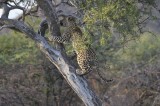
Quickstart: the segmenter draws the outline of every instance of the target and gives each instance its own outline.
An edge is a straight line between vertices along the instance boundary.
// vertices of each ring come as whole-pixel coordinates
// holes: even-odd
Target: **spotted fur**
[[[85,43],[83,36],[83,34],[80,28],[77,26],[74,18],[70,18],[69,16],[68,20],[67,25],[68,26],[66,31],[61,37],[57,36],[53,36],[48,39],[51,41],[56,41],[60,43],[71,42],[74,49],[77,55],[77,61],[80,68],[81,69],[77,69],[76,72],[77,74],[82,75],[89,73],[91,71],[96,69],[96,55],[94,51],[90,46],[90,45]]]

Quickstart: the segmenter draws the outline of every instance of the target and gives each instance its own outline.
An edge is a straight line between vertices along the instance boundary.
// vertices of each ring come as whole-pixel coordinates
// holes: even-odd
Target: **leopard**
[[[87,41],[86,43],[85,37],[83,35],[81,28],[77,25],[76,20],[74,17],[67,17],[66,21],[66,25],[67,27],[63,34],[61,35],[63,36],[50,36],[48,39],[49,41],[53,41],[61,43],[69,43],[71,42],[73,48],[77,56],[77,62],[79,66],[80,67],[76,69],[76,73],[79,75],[85,75],[94,70],[97,70],[97,61],[96,54],[92,47],[91,46]]]

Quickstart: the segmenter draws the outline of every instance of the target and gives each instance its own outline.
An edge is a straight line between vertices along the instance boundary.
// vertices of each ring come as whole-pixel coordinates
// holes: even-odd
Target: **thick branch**
[[[94,94],[84,78],[76,75],[75,72],[75,68],[72,66],[70,64],[67,60],[66,57],[64,57],[60,51],[58,51],[50,46],[47,41],[43,37],[36,33],[30,28],[22,22],[14,20],[6,19],[4,19],[0,18],[0,25],[11,25],[18,29],[22,32],[26,34],[27,36],[31,38],[36,42],[40,49],[52,63],[56,66],[68,83],[77,94],[82,100],[85,104],[87,106],[101,106],[101,102],[100,101],[95,94]]]
[[[55,36],[60,36],[60,29],[57,23],[58,22],[58,18],[56,16],[56,11],[53,5],[52,4],[51,0],[37,0],[37,2],[40,7],[44,12],[48,22],[50,29],[52,35]]]

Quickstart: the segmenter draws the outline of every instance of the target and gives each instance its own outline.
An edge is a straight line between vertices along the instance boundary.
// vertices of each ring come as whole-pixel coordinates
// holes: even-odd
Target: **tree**
[[[138,1],[130,0],[95,0],[97,1],[87,0],[79,1],[73,0],[73,3],[77,4],[78,8],[85,8],[82,14],[84,14],[84,20],[86,20],[86,24],[85,28],[87,30],[85,34],[92,34],[95,36],[95,32],[98,33],[95,38],[99,40],[100,39],[100,43],[103,44],[108,40],[110,41],[115,39],[113,35],[116,31],[121,35],[122,39],[117,43],[119,44],[123,42],[128,40],[133,39],[143,32],[141,27],[148,17],[145,19],[141,15],[141,14],[149,11],[150,9],[140,12],[141,9],[137,9],[137,3],[140,3],[145,6],[149,5],[152,7],[156,8],[155,1],[145,0]],[[18,2],[10,1],[2,3],[5,10],[0,20],[1,29],[4,28],[10,28],[21,32],[25,34],[37,43],[37,44],[40,49],[46,56],[58,69],[64,77],[69,84],[82,100],[86,105],[91,106],[97,106],[101,105],[101,102],[96,95],[92,91],[84,78],[76,75],[75,72],[75,67],[70,63],[64,50],[63,44],[56,43],[56,48],[51,47],[44,37],[39,35],[38,33],[33,30],[31,26],[25,24],[25,16],[30,14],[36,12],[31,9],[28,11],[24,10],[28,7],[32,5],[31,1],[27,0],[28,1],[19,0]],[[83,18],[72,13],[64,11],[64,8],[60,8],[61,4],[57,5],[53,5],[57,3],[50,0],[37,0],[37,5],[44,11],[49,27],[50,34],[53,36],[61,36],[60,29],[58,25],[58,16],[65,15],[65,16],[70,15],[74,16],[79,19]],[[23,12],[23,16],[19,18],[19,20],[8,19],[9,11],[13,9],[21,9]],[[22,2],[27,4],[26,7],[21,6]],[[151,13],[147,13],[148,16],[151,16]],[[92,27],[94,24],[95,28],[93,30]],[[64,2],[62,3],[66,4],[69,2]],[[70,6],[74,9],[76,7]],[[86,15],[85,12],[89,12]],[[10,4],[10,2],[13,3],[14,4]],[[76,8],[76,13],[78,10]],[[90,4],[90,6],[87,5]]]
[[[43,37],[39,35],[32,29],[22,22],[20,21],[9,19],[8,18],[8,14],[3,14],[1,20],[0,18],[1,24],[3,27],[1,28],[8,27],[18,30],[23,33],[24,33],[35,41],[41,50],[50,60],[54,65],[56,65],[59,70],[64,77],[73,89],[79,96],[86,105],[91,106],[98,105],[96,106],[101,105],[101,103],[97,96],[96,96],[90,88],[85,79],[79,76],[75,75],[75,69],[69,62],[64,51],[63,50],[63,45],[61,44],[57,44],[57,46],[59,49],[59,51],[51,47],[48,43]],[[50,30],[53,36],[60,36],[60,30],[57,24],[56,18],[55,9],[51,2],[52,1],[46,0],[48,1],[40,0],[39,0],[37,1],[38,5],[48,14],[45,14],[49,23]],[[11,8],[17,8],[20,7],[16,5]],[[9,13],[10,9],[10,8],[7,11],[7,13]]]

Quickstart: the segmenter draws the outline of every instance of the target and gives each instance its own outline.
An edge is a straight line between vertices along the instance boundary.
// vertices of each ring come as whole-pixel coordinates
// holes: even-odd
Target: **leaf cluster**
[[[9,34],[8,32],[6,36],[5,34],[0,36],[0,43],[1,41],[0,50],[0,63],[3,64],[10,64],[15,63],[20,64],[25,63],[25,64],[29,63],[27,64],[33,63],[31,64],[35,63],[34,64],[38,62],[38,60],[36,60],[38,56],[39,55],[40,55],[39,51],[36,48],[34,42],[29,39],[25,38],[25,37],[20,35],[20,33],[14,32],[9,32]]]

